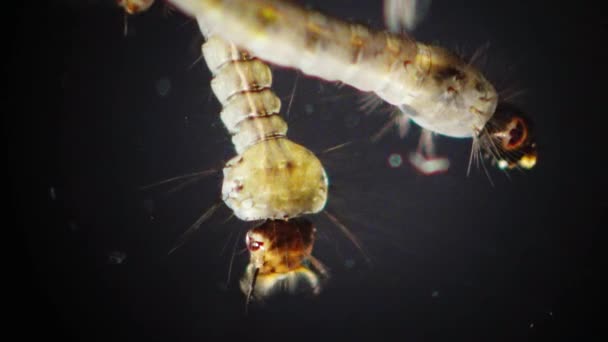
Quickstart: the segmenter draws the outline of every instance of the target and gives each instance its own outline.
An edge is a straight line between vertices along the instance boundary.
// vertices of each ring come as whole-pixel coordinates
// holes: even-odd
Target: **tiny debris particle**
[[[308,114],[312,114],[314,111],[314,105],[310,104],[306,104],[305,107],[305,112]]]
[[[432,297],[435,298],[439,296],[439,291],[435,290],[432,292]]]
[[[52,201],[56,200],[56,192],[55,188],[51,186],[49,189],[49,195]]]
[[[171,83],[169,79],[165,78],[162,78],[156,81],[156,89],[159,95],[162,97],[166,96],[169,92],[171,88]]]
[[[121,264],[125,261],[126,257],[126,253],[119,251],[112,251],[108,253],[107,258],[107,262],[110,264]]]
[[[403,162],[403,159],[401,155],[397,153],[391,153],[388,158],[388,162],[391,168],[397,168],[401,166]]]

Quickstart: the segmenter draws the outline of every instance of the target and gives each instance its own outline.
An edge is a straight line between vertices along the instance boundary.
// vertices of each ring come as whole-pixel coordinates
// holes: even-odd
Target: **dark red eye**
[[[521,118],[517,117],[513,117],[510,122],[506,126],[505,132],[506,134],[503,140],[503,147],[507,150],[513,150],[518,148],[524,143],[528,136],[528,132],[526,124]]]
[[[250,240],[247,247],[248,247],[249,250],[253,252],[254,251],[256,251],[263,246],[263,242],[256,241],[254,240]]]

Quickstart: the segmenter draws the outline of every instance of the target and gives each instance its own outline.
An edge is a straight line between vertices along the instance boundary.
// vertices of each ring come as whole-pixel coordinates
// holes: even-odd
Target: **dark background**
[[[405,155],[417,145],[418,128],[402,141],[392,132],[375,144],[360,142],[383,126],[387,111],[364,115],[358,92],[275,68],[275,86],[286,113],[295,79],[297,86],[289,114],[289,137],[317,152],[350,140],[356,143],[339,151],[320,154],[332,182],[328,208],[358,235],[372,259],[371,266],[323,214],[310,217],[320,231],[314,254],[332,270],[324,291],[318,298],[283,298],[264,306],[253,306],[246,317],[238,282],[247,261],[247,253],[236,254],[230,281],[226,280],[233,248],[243,249],[243,234],[252,224],[229,218],[231,212],[223,206],[180,250],[166,256],[178,236],[219,198],[221,175],[208,177],[175,193],[165,186],[142,192],[139,188],[154,181],[204,169],[218,168],[235,153],[217,114],[221,108],[209,90],[209,73],[203,62],[196,63],[202,39],[195,24],[178,13],[165,16],[159,3],[147,13],[129,19],[129,36],[122,36],[122,14],[112,1],[61,1],[23,4],[7,11],[8,61],[4,65],[9,89],[4,117],[8,156],[8,231],[16,230],[25,243],[5,259],[18,273],[6,282],[17,287],[4,295],[16,304],[10,311],[21,336],[59,337],[65,341],[188,341],[235,337],[282,339],[361,339],[370,337],[417,341],[433,340],[508,341],[572,339],[599,340],[601,312],[600,259],[604,256],[601,215],[607,210],[605,168],[606,17],[590,3],[581,1],[564,5],[546,1],[433,1],[429,15],[414,35],[421,41],[438,43],[466,55],[489,43],[480,67],[503,93],[524,92],[514,100],[534,120],[540,149],[538,166],[529,172],[513,172],[508,176],[491,169],[492,185],[481,169],[465,175],[471,140],[437,138],[438,153],[449,156],[452,163],[449,173],[432,177],[417,175],[408,164],[390,169],[386,159],[391,152]],[[382,27],[380,1],[305,1],[336,16]],[[110,257],[118,252],[126,257],[118,264]]]

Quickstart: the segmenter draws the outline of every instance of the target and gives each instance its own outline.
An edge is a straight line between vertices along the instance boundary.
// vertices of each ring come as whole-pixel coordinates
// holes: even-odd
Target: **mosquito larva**
[[[320,283],[317,274],[307,264],[317,265],[316,272],[324,273],[324,268],[312,255],[316,229],[309,221],[299,217],[305,214],[313,214],[322,210],[327,202],[328,183],[326,173],[319,159],[310,150],[286,138],[287,125],[279,114],[281,102],[271,89],[272,75],[269,66],[216,35],[205,34],[207,40],[202,47],[202,53],[213,76],[211,87],[223,107],[220,116],[231,136],[237,155],[225,164],[222,190],[222,199],[238,218],[246,221],[265,220],[262,224],[248,231],[246,235],[246,244],[250,254],[250,260],[241,282],[241,288],[249,300],[253,296],[261,299],[278,289],[285,286],[292,291],[304,284],[316,294],[320,291]]]
[[[319,159],[308,149],[286,138],[287,124],[280,115],[281,102],[271,89],[272,75],[268,65],[220,37],[203,30],[206,40],[202,47],[202,54],[213,76],[211,83],[212,90],[222,105],[220,116],[232,139],[237,155],[227,162],[223,170],[222,199],[238,218],[245,221],[264,221],[246,233],[246,244],[250,254],[250,260],[241,282],[241,289],[247,296],[248,303],[252,296],[261,299],[282,288],[292,291],[305,286],[315,294],[320,292],[320,282],[318,274],[326,274],[324,266],[312,254],[316,229],[311,222],[301,217],[305,214],[313,214],[323,210],[327,201],[328,189],[327,175]],[[136,1],[118,2],[129,15],[147,10],[153,4],[151,0],[143,3]],[[209,209],[180,239],[174,250],[215,211],[217,205]]]
[[[287,125],[280,115],[280,101],[271,89],[272,75],[267,65],[216,36],[208,36],[207,41],[203,46],[203,54],[214,77],[211,83],[212,88],[223,107],[220,116],[230,134],[237,153],[225,166],[222,193],[223,200],[234,212],[237,217],[246,221],[266,219],[288,219],[305,214],[315,214],[324,208],[327,198],[327,176],[321,163],[313,153],[304,147],[291,141],[286,137]]]
[[[521,114],[510,111],[499,113],[506,106],[499,106],[499,97],[494,87],[479,70],[447,49],[414,41],[410,36],[396,32],[395,21],[389,21],[390,31],[377,31],[362,25],[349,23],[297,5],[289,1],[269,0],[171,0],[174,5],[193,17],[209,31],[233,42],[238,46],[271,63],[301,70],[303,73],[329,81],[338,81],[363,91],[372,93],[384,101],[398,108],[400,122],[412,120],[426,131],[457,138],[473,138],[472,160],[480,161],[482,152],[501,168],[532,168],[536,162],[536,144],[529,131],[528,122]],[[423,139],[419,151],[431,151],[432,139]],[[427,152],[421,160],[434,159],[431,152]],[[392,8],[397,0],[388,3]]]

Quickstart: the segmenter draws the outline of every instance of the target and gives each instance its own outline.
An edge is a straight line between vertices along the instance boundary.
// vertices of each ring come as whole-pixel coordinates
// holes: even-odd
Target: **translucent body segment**
[[[420,88],[425,90],[420,95],[412,98],[405,105],[415,113],[409,117],[420,126],[430,131],[452,137],[470,137],[478,134],[495,112],[498,99],[495,89],[483,76],[480,72],[471,65],[466,63],[453,53],[440,47],[419,44],[419,52],[414,62],[426,71],[426,76],[418,75]]]
[[[268,66],[259,60],[254,59],[252,60],[241,60],[237,63],[224,64],[218,71],[211,83],[211,86],[219,101],[225,105],[230,97],[236,94],[248,91],[255,91],[270,87],[272,83],[272,75]]]
[[[209,59],[212,66],[211,70],[214,77],[210,86],[223,107],[220,116],[226,127],[232,136],[232,141],[238,154],[242,153],[250,146],[258,142],[272,138],[285,136],[287,129],[287,124],[278,114],[280,107],[280,100],[269,88],[272,84],[272,75],[268,66],[260,60],[253,59],[247,54],[238,50],[235,46],[211,35],[202,48],[205,59]]]
[[[244,60],[251,59],[248,55],[223,39],[217,36],[209,36],[204,44],[203,44],[201,49],[207,65],[213,75],[217,74],[218,70],[225,64],[237,60]]]
[[[256,143],[273,138],[284,137],[288,128],[286,122],[278,115],[272,115],[270,116],[259,116],[248,119],[242,121],[236,126],[236,130],[233,135],[232,141],[238,154],[245,152],[247,148]]]
[[[265,89],[260,91],[247,93],[247,96],[235,96],[231,98],[225,103],[221,112],[220,116],[224,124],[230,133],[237,133],[237,125],[242,121],[255,116],[264,116],[276,114],[280,112],[281,103],[278,97],[269,89]]]

